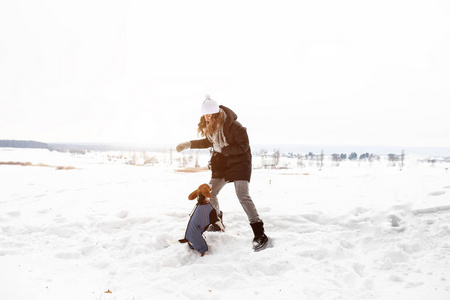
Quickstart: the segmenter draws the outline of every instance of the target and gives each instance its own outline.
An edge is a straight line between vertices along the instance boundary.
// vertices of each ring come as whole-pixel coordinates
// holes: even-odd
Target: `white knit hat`
[[[215,114],[219,112],[220,110],[219,106],[216,101],[212,100],[209,95],[206,95],[206,99],[204,101],[202,105],[201,110],[202,115],[211,114]]]

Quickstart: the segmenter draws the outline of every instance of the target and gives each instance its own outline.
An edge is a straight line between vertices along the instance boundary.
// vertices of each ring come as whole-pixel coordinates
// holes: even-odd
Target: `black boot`
[[[261,222],[250,224],[254,233],[253,245],[253,249],[255,252],[260,251],[266,248],[268,241],[268,237],[265,235],[264,230],[264,224],[261,220]]]
[[[215,224],[211,224],[208,228],[207,231],[212,232],[220,232],[222,231],[219,225],[218,225],[214,223]],[[223,228],[225,228],[223,224],[223,213],[221,210],[218,215],[218,217],[220,221],[222,224]]]

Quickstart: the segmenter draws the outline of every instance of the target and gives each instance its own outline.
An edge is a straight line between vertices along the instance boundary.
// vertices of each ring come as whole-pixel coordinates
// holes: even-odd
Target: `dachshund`
[[[188,197],[189,200],[197,199],[197,203],[192,213],[186,229],[185,238],[178,241],[181,243],[188,243],[190,248],[198,251],[203,257],[208,249],[207,243],[203,237],[203,232],[208,228],[210,224],[217,224],[221,229],[221,231],[225,231],[222,222],[218,216],[216,211],[210,203],[211,193],[211,186],[207,184],[202,184],[193,192]]]

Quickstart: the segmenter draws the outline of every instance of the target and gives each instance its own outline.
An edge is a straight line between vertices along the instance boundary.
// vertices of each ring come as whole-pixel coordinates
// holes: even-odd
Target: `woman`
[[[210,163],[212,173],[212,177],[210,183],[212,187],[212,193],[211,204],[217,211],[218,216],[222,219],[222,213],[220,209],[217,196],[222,188],[229,182],[234,182],[236,194],[247,216],[254,233],[253,246],[254,251],[258,251],[263,249],[267,246],[268,239],[264,232],[264,225],[258,214],[257,210],[249,194],[249,185],[252,169],[252,157],[246,128],[241,125],[237,120],[237,115],[230,109],[224,106],[220,106],[208,96],[203,103],[201,110],[202,116],[198,125],[198,132],[204,139],[191,141],[179,144],[176,149],[179,152],[189,148],[193,149],[208,148],[213,147],[213,151]],[[212,227],[208,230],[216,231],[216,228]]]

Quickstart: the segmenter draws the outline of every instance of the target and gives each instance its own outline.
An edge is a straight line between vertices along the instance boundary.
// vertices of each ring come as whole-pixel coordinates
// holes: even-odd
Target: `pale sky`
[[[242,124],[247,127],[251,143],[266,144],[414,146],[450,146],[450,1],[364,1],[360,0],[350,1],[145,1],[24,1],[0,1],[0,139],[22,139],[46,142],[84,142],[154,144],[173,144],[197,138],[196,131],[203,99],[207,93],[219,103],[235,110]]]

